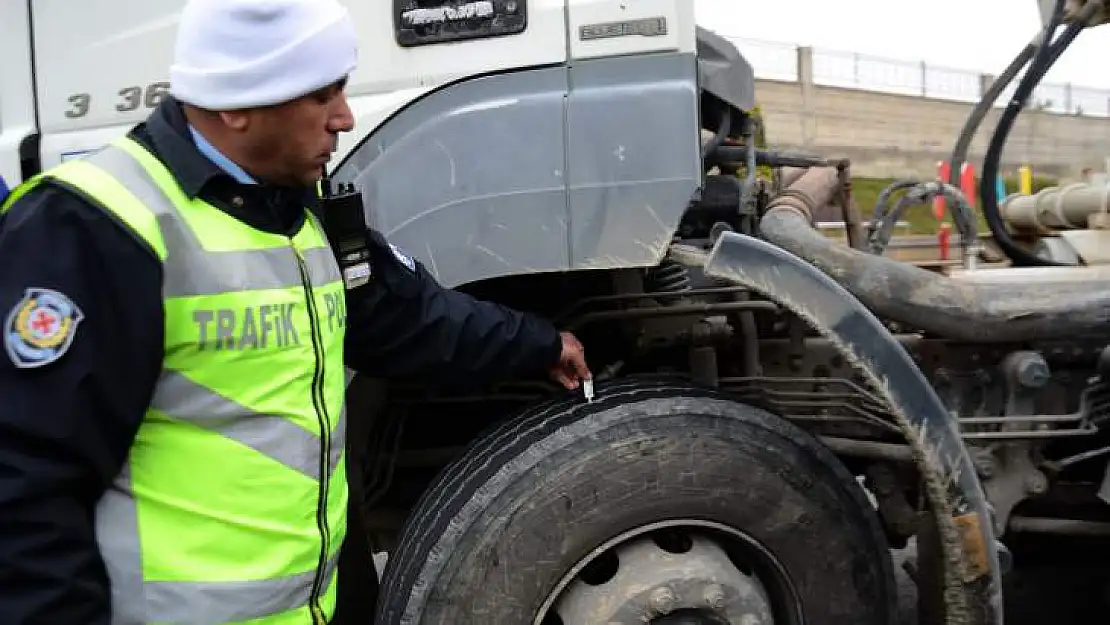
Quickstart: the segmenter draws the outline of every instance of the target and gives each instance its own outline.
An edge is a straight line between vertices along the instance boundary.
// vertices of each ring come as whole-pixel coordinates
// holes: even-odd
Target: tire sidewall
[[[384,603],[387,623],[529,623],[565,572],[595,548],[618,535],[665,519],[685,518],[736,527],[779,560],[788,584],[797,595],[808,622],[861,625],[887,623],[894,613],[893,575],[885,542],[861,489],[835,457],[804,432],[764,411],[708,394],[664,388],[639,389],[624,396],[614,392],[603,405],[556,405],[486,439],[439,481],[439,505],[429,500],[415,520],[423,529],[422,539],[403,546],[396,569],[387,572],[390,595]]]

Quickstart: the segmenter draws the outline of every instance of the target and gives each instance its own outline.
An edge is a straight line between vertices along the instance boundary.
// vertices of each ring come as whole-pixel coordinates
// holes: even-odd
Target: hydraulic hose
[[[921,203],[923,199],[911,193],[906,193],[900,198],[893,208],[878,221],[872,228],[872,235],[869,241],[871,254],[882,254],[889,243],[898,221],[906,209],[911,205]]]
[[[1038,34],[1024,47],[1003,72],[991,85],[972,111],[960,133],[949,161],[949,169],[948,184],[958,188],[961,168],[966,161],[968,152],[976,134],[989,112],[1003,92],[1032,58],[1038,49],[1040,40],[1047,43],[1049,35],[1056,29],[1053,24],[1043,32]],[[957,228],[962,234],[972,231],[975,227],[974,214],[968,215],[954,212],[954,219]]]
[[[741,135],[744,141],[746,178],[741,188],[740,204],[739,208],[741,212],[746,211],[752,194],[756,186],[757,174],[756,154],[755,135],[757,131],[757,120],[751,115],[745,115],[742,120]],[[754,229],[755,224],[754,220],[746,220],[747,225]]]
[[[1026,101],[1032,94],[1038,83],[1101,8],[1102,2],[1088,2],[1056,41],[1047,42],[1050,31],[1046,30],[1046,39],[1027,73],[1023,78],[1002,116],[991,140],[985,157],[980,186],[980,195],[983,201],[984,216],[996,243],[1015,266],[1070,266],[1066,264],[1037,257],[1016,243],[1008,231],[1000,215],[995,181],[1003,148],[1011,130]],[[1064,0],[1057,0],[1056,7],[1050,27],[1058,23],[1062,16]]]
[[[1057,0],[1049,22],[1015,57],[1001,75],[996,78],[969,115],[959,136],[950,159],[949,183],[958,187],[959,181],[960,169],[966,160],[970,145],[988,113],[1003,92],[1035,55],[1043,61],[1047,54],[1046,50],[1053,34],[1062,20],[1066,0]],[[1033,67],[1039,64],[1034,60]]]
[[[959,136],[951,157],[948,184],[958,187],[961,169],[966,160],[971,143],[988,113],[1002,93],[1036,54],[1041,63],[1034,59],[1027,77],[1038,65],[1042,64],[1052,35],[1062,20],[1065,0],[1057,0],[1052,16],[1043,31],[1039,33],[1024,47],[1003,72],[991,85],[977,104],[968,118]],[[963,233],[974,228],[974,216],[955,215],[957,228]],[[965,219],[969,220],[968,224],[959,223]],[[992,228],[992,235],[997,235]]]
[[[963,194],[957,187],[940,181],[918,182],[911,180],[897,180],[881,192],[875,207],[875,216],[869,229],[869,244],[872,254],[882,254],[888,243],[898,220],[908,206],[917,203],[924,203],[937,196],[943,195],[950,203],[952,214],[962,217],[955,220],[961,239],[961,244],[968,258],[974,258],[978,251],[978,233],[972,208],[968,204]],[[900,190],[906,190],[893,209],[886,210],[891,195]]]
[[[702,159],[709,162],[731,133],[732,111],[728,105],[722,105],[721,117],[717,131],[709,142],[703,147],[702,154]]]
[[[1110,285],[1104,279],[1076,280],[1052,284],[1039,283],[1024,289],[1021,285],[964,282],[902,262],[858,251],[824,237],[810,226],[812,211],[830,198],[839,184],[834,170],[816,168],[809,171],[771,201],[760,225],[761,237],[809,262],[837,281],[879,317],[900,322],[942,337],[979,343],[1059,339],[1087,335],[1093,336],[1110,335]]]
[[[1003,91],[1015,78],[1020,71],[1031,59],[1038,48],[1038,42],[1044,37],[1043,33],[1039,33],[1036,37],[1021,50],[1011,63],[991,85],[968,117],[961,131],[949,161],[950,167],[948,184],[958,185],[961,165],[966,161],[968,152],[975,136],[990,110]]]
[[[882,190],[877,198],[870,230],[874,231],[882,221],[884,217],[888,212],[886,209],[891,195],[900,190],[907,190],[918,185],[919,181],[911,179],[900,179],[895,181]]]

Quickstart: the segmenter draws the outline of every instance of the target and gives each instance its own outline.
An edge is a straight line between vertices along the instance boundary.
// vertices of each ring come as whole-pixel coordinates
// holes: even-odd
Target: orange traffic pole
[[[938,220],[942,220],[946,212],[946,199],[943,194],[939,194],[934,198],[933,209],[934,217]],[[950,173],[950,162],[942,160],[937,162],[938,172],[938,179],[947,184]]]
[[[969,206],[973,207],[977,205],[976,181],[973,164],[965,162],[961,167],[960,186],[963,193]]]
[[[951,236],[951,223],[944,222],[940,226],[937,237],[938,241],[938,247],[941,260],[948,260],[950,256]]]

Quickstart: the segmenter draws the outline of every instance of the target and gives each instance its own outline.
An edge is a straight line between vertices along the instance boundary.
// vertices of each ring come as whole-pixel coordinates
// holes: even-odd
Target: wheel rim
[[[724,525],[701,520],[681,519],[650,524],[625,532],[595,549],[568,571],[542,605],[532,625],[634,625],[802,625],[798,596],[778,559],[745,533]]]

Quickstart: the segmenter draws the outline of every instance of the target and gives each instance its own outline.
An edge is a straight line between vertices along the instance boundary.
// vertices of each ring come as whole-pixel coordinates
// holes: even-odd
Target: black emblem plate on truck
[[[411,47],[444,42],[486,38],[518,34],[525,30],[527,23],[527,0],[395,0],[394,19],[397,43],[404,47]]]

